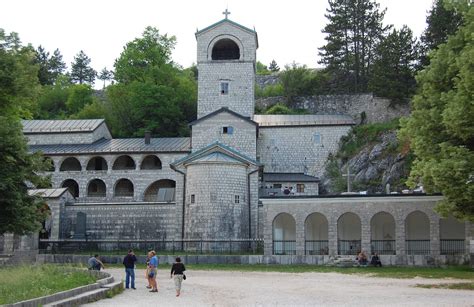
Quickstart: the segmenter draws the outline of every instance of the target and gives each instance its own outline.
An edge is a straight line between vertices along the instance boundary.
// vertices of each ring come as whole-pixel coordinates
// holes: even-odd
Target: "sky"
[[[318,67],[318,48],[325,44],[324,35],[321,31],[328,21],[324,16],[328,4],[326,0],[294,0],[290,1],[246,0],[196,0],[192,1],[172,0],[135,0],[131,1],[117,0],[2,0],[0,8],[0,27],[8,33],[13,31],[19,33],[21,39],[24,44],[29,43],[36,47],[41,45],[51,53],[58,47],[68,67],[77,53],[82,50],[92,59],[91,66],[99,72],[104,66],[112,70],[114,61],[118,58],[126,43],[140,36],[148,25],[158,28],[162,34],[175,35],[178,42],[173,53],[173,60],[185,68],[196,62],[196,42],[194,34],[197,29],[202,29],[224,18],[222,12],[227,8],[231,13],[228,18],[258,32],[259,46],[256,58],[267,66],[274,58],[280,67],[293,62],[311,67]],[[420,36],[426,25],[426,15],[432,4],[432,0],[376,0],[382,8],[387,8],[385,24],[393,24],[397,29],[406,24],[411,28],[416,36]]]

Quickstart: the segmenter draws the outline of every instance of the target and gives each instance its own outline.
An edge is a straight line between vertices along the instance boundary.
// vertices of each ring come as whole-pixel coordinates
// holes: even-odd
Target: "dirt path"
[[[187,273],[188,279],[183,282],[182,297],[176,298],[173,281],[169,277],[169,271],[160,270],[158,274],[159,293],[149,293],[145,287],[146,283],[143,270],[137,270],[136,290],[127,290],[111,299],[105,299],[89,305],[94,306],[172,306],[176,305],[193,306],[319,306],[468,306],[474,306],[474,291],[415,288],[416,283],[431,284],[451,282],[455,280],[441,280],[417,278],[411,279],[371,278],[358,275],[350,275],[335,273],[278,273],[211,271],[191,271]],[[111,269],[106,271],[112,273],[117,280],[124,279],[124,272],[120,269]]]

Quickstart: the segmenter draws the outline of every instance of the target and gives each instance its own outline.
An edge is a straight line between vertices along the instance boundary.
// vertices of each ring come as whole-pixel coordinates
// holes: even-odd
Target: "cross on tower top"
[[[223,12],[221,13],[225,15],[225,19],[228,19],[228,15],[232,14],[228,11],[227,7],[226,10]]]

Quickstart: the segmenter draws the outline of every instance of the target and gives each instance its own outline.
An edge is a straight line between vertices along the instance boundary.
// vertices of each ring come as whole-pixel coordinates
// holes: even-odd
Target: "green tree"
[[[34,64],[35,52],[31,46],[22,46],[19,38],[16,33],[7,34],[0,28],[0,121],[0,162],[1,166],[0,171],[0,233],[10,232],[21,234],[37,230],[42,217],[40,213],[38,200],[28,195],[27,190],[27,182],[35,186],[40,187],[47,185],[48,179],[37,175],[42,171],[46,170],[46,164],[41,158],[39,154],[32,155],[28,153],[26,142],[22,132],[22,127],[19,120],[20,116],[31,116],[31,105],[28,103],[35,99],[39,87],[38,78],[38,67]]]
[[[259,61],[257,61],[256,64],[256,73],[259,75],[267,75],[271,73],[268,69],[266,65],[265,65]]]
[[[157,28],[147,27],[141,37],[127,43],[121,55],[115,62],[115,77],[117,84],[109,86],[107,90],[108,104],[107,108],[110,112],[110,125],[114,134],[118,136],[142,136],[145,131],[150,131],[157,136],[176,136],[189,134],[187,123],[195,118],[197,87],[193,70],[183,70],[172,62],[171,53],[175,45],[175,37],[160,34]]]
[[[109,70],[108,71],[106,67],[104,67],[101,71],[98,76],[98,78],[104,82],[103,84],[103,88],[105,88],[105,85],[106,81],[112,80],[113,76],[113,71]]]
[[[418,94],[414,96],[411,116],[402,123],[402,128],[399,135],[402,140],[409,141],[416,158],[413,165],[408,183],[412,186],[421,182],[428,192],[441,192],[445,198],[438,208],[441,213],[451,213],[456,217],[474,220],[474,107],[473,103],[474,87],[473,69],[474,65],[474,47],[472,43],[472,33],[474,33],[474,8],[467,2],[457,2],[453,7],[463,13],[463,19],[464,23],[455,34],[449,37],[446,43],[439,45],[437,50],[432,52],[429,66],[416,75],[420,90]]]
[[[66,103],[68,114],[74,114],[78,112],[83,109],[87,105],[93,103],[93,90],[90,85],[82,84],[78,84],[76,85],[72,85],[69,90],[69,94]]]
[[[90,66],[91,59],[81,50],[74,58],[74,62],[71,63],[71,71],[70,75],[72,82],[81,84],[86,83],[93,85],[97,74],[95,70],[92,68]]]
[[[312,71],[305,66],[306,65],[301,66],[294,63],[291,65],[286,65],[284,71],[280,73],[280,77],[283,88],[283,93],[287,100],[291,106],[294,102],[295,98],[298,96],[311,95],[313,92],[314,80]]]
[[[423,48],[423,53],[421,56],[421,63],[424,67],[429,64],[428,52],[437,48],[437,46],[447,41],[449,35],[453,35],[462,23],[462,15],[458,10],[446,8],[443,0],[436,0],[428,14],[426,21],[427,26],[421,37],[421,40]]]
[[[276,72],[280,71],[280,68],[275,60],[272,60],[272,61],[269,65],[268,69],[272,72]]]
[[[374,56],[376,46],[389,28],[382,24],[385,12],[385,10],[380,11],[379,6],[375,1],[369,0],[328,0],[329,6],[325,15],[329,22],[322,31],[326,35],[325,39],[327,43],[319,49],[320,63],[326,65],[327,72],[332,76],[332,85],[337,92],[361,92],[366,91]]]
[[[62,56],[58,48],[55,50],[52,56],[40,45],[36,50],[35,63],[39,66],[38,77],[39,81],[41,85],[53,85],[58,77],[62,74],[66,68],[65,64],[62,60]]]
[[[65,118],[68,112],[66,102],[69,96],[72,84],[71,84],[66,76],[62,75],[56,81],[54,85],[47,85],[42,87],[38,99],[38,110],[34,117],[44,119],[52,119]]]
[[[268,108],[264,113],[265,114],[270,115],[274,114],[273,115],[283,114],[281,115],[290,114],[294,114],[294,112],[284,104],[282,103],[278,103]]]
[[[414,38],[412,32],[407,26],[403,26],[399,31],[395,29],[385,38],[381,42],[377,47],[376,53],[371,76],[369,82],[369,90],[374,92],[378,96],[390,98],[393,103],[399,103],[403,102],[408,103],[408,99],[414,94],[416,86],[415,76],[418,57],[418,44]]]

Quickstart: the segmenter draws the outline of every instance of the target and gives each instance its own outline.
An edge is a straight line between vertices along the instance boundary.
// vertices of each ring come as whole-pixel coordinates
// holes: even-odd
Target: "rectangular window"
[[[222,133],[225,134],[233,134],[233,127],[231,126],[225,126],[224,128],[223,126]]]
[[[282,184],[273,184],[273,188],[276,189],[281,189],[282,188]]]
[[[297,184],[297,193],[304,193],[304,191],[305,185],[303,184]]]
[[[195,194],[191,194],[190,201],[193,205],[195,202]]]
[[[315,133],[314,136],[314,143],[318,145],[322,144],[321,143],[321,134],[319,133]]]
[[[236,204],[240,203],[240,196],[238,195],[234,195],[234,201]]]
[[[221,82],[221,95],[228,95],[229,89],[229,83],[227,82]]]

